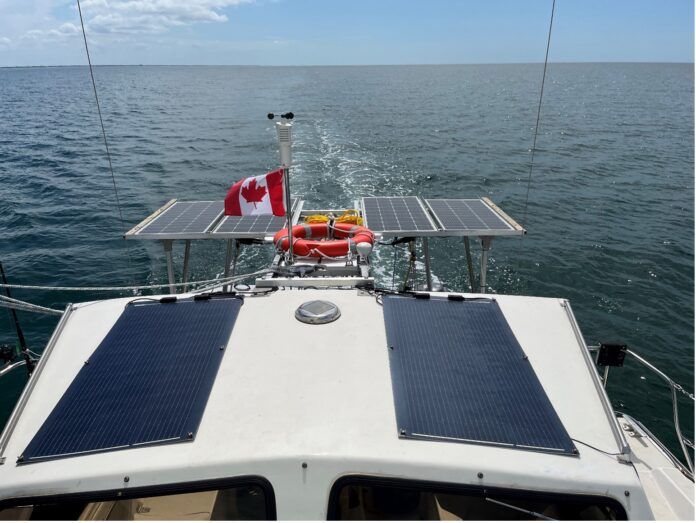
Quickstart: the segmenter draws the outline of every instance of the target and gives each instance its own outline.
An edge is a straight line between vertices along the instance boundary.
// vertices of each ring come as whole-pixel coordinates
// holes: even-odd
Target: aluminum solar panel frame
[[[217,224],[210,233],[210,237],[214,239],[232,239],[236,238],[243,239],[247,238],[252,239],[262,239],[273,235],[278,231],[286,226],[286,218],[272,215],[257,215],[255,216],[224,216]],[[292,200],[293,216],[293,225],[298,222],[302,204],[296,197]]]
[[[496,301],[491,299],[460,301],[438,298],[420,299],[387,295],[383,297],[383,308],[389,351],[390,368],[399,437],[404,438],[491,445],[523,450],[575,455],[577,451],[537,377],[531,363],[523,351]]]
[[[212,298],[205,300],[185,299],[170,303],[148,300],[135,300],[127,305],[121,315],[81,369],[17,461],[22,464],[151,445],[190,441],[194,440],[212,387],[243,300],[239,298]]]
[[[419,198],[414,196],[405,197],[362,197],[362,207],[365,226],[374,232],[386,236],[430,236],[437,235],[437,228]]]
[[[440,235],[447,236],[488,236],[523,235],[526,231],[487,198],[477,198],[475,199],[426,199],[425,203],[440,226],[441,231]]]
[[[143,239],[172,240],[183,239],[190,240],[207,238],[209,232],[218,221],[223,214],[224,206],[223,201],[199,201],[185,202],[173,200],[125,234],[126,239]]]

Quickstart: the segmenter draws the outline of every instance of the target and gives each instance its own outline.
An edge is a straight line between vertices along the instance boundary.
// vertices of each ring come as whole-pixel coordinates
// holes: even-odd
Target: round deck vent
[[[338,319],[341,314],[340,309],[332,302],[321,300],[313,300],[304,303],[299,306],[295,312],[295,318],[304,323],[311,324],[324,324],[332,322]]]

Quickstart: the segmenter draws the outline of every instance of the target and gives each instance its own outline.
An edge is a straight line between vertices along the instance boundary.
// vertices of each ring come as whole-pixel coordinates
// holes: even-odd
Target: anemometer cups
[[[285,112],[287,113],[279,114],[280,118],[288,120],[292,120],[294,117],[294,113],[290,112]],[[267,119],[272,120],[277,116],[273,113],[271,112],[267,114]]]

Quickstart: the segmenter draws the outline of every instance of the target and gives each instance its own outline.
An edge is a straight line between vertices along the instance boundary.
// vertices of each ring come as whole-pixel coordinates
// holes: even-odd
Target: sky
[[[526,63],[543,61],[552,0],[80,0],[94,64],[348,65],[371,64]],[[550,56],[551,62],[639,61],[654,62],[694,62],[694,0],[557,0]],[[86,62],[76,0],[0,0],[0,66],[55,65],[82,64]]]

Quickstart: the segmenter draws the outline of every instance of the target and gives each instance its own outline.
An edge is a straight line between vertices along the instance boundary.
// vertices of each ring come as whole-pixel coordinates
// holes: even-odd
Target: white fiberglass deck
[[[620,453],[616,437],[584,355],[564,300],[496,295],[498,303],[562,423],[579,450],[578,457],[468,444],[402,439],[398,438],[383,313],[375,297],[352,290],[296,290],[278,291],[264,297],[245,297],[211,392],[195,441],[66,458],[54,461],[16,465],[16,459],[27,446],[85,362],[116,321],[129,298],[75,305],[50,356],[44,360],[33,390],[4,451],[5,463],[0,466],[0,499],[132,487],[246,475],[263,476],[274,486],[279,518],[325,518],[330,488],[335,480],[345,474],[379,475],[454,483],[609,496],[623,504],[630,518],[646,519],[653,516],[634,468],[607,453]],[[323,326],[298,323],[293,314],[298,305],[312,299],[328,299],[340,307],[342,314],[338,321]]]

